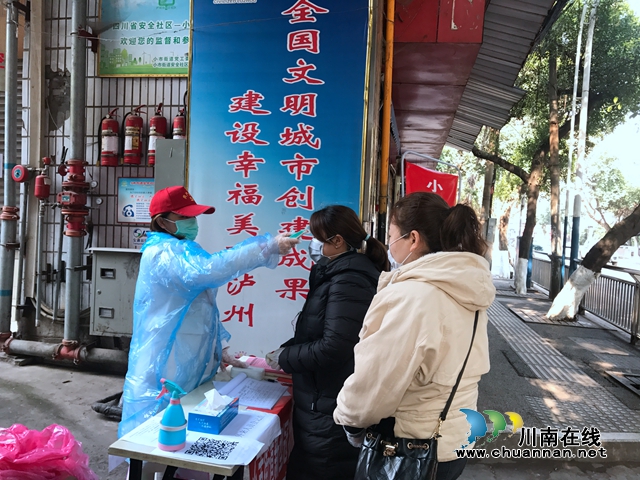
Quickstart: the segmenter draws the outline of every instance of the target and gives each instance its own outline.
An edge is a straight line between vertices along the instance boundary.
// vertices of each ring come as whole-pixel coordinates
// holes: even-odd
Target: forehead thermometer
[[[291,237],[289,238],[296,239],[300,237],[305,233],[308,231],[305,229],[302,230],[298,231],[289,236]]]

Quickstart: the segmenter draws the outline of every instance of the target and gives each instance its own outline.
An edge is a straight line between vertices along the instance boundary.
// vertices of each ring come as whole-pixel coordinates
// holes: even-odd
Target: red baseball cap
[[[189,217],[194,217],[203,214],[211,214],[215,211],[214,207],[197,204],[189,192],[183,186],[173,186],[161,190],[155,193],[150,203],[149,210],[152,217],[164,213],[173,213]]]

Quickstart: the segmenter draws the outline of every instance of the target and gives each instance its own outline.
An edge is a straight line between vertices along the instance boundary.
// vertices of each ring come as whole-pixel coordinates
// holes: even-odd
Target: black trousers
[[[467,459],[458,459],[453,461],[445,462],[438,463],[438,466],[436,480],[454,480],[458,478],[462,473],[465,467],[466,467]]]

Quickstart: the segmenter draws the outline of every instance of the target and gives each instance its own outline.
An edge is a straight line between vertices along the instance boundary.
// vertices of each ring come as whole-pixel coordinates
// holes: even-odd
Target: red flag
[[[432,170],[407,162],[405,168],[406,194],[420,191],[436,193],[442,197],[450,206],[454,206],[457,202],[457,198],[458,176],[439,172]]]

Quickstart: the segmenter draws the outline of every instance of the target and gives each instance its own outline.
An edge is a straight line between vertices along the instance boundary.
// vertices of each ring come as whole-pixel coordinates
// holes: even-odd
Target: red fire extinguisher
[[[119,127],[118,121],[114,119],[117,107],[109,112],[101,121],[101,131],[100,135],[101,151],[100,164],[103,166],[118,166],[118,149],[119,139],[118,135]]]
[[[186,125],[185,108],[182,108],[177,116],[173,120],[173,139],[186,139]]]
[[[124,135],[124,163],[130,165],[140,165],[143,153],[142,152],[142,137],[143,121],[140,115],[140,110],[147,105],[140,105],[126,115],[123,126],[125,130]]]
[[[163,103],[160,103],[157,108],[154,116],[150,119],[149,124],[148,156],[148,165],[154,165],[155,163],[156,142],[158,138],[165,138],[167,133],[167,119],[161,114]]]
[[[36,176],[34,184],[34,193],[35,197],[41,200],[46,200],[50,195],[51,184],[51,180],[47,173],[48,168],[51,164],[51,158],[47,157],[42,158],[43,167],[39,175]]]

